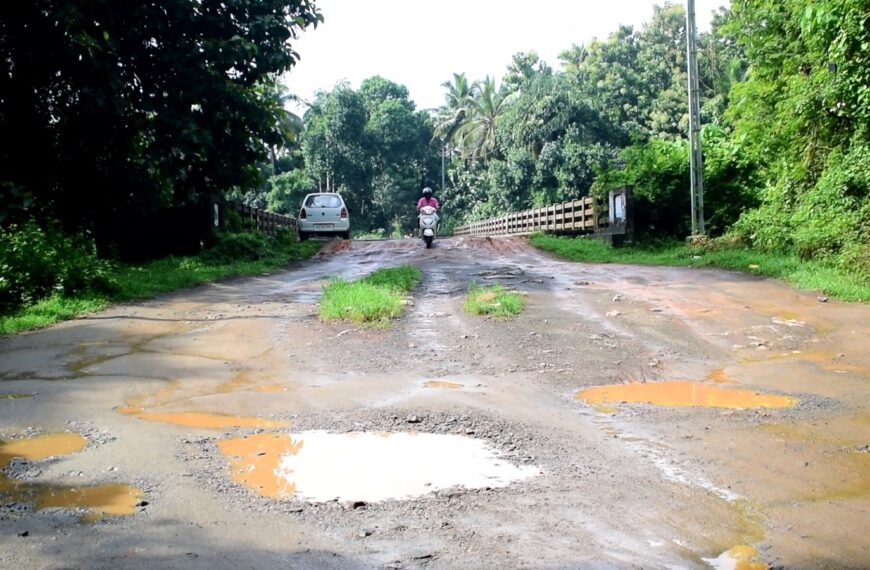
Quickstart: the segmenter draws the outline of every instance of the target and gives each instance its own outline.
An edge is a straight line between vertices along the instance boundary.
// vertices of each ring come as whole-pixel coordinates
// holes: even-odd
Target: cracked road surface
[[[328,243],[316,258],[272,275],[226,281],[108,310],[36,332],[0,340],[0,568],[665,568],[870,567],[870,306],[827,301],[771,280],[719,270],[582,264],[558,261],[531,248],[522,238],[450,238],[425,251],[417,240]],[[401,319],[387,329],[318,321],[317,304],[324,282],[334,275],[349,279],[408,262],[424,272]],[[460,309],[470,282],[497,283],[526,294],[526,311],[512,320],[470,316]]]

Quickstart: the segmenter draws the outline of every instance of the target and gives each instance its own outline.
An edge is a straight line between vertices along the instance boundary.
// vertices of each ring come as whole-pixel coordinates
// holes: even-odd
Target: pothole
[[[455,389],[460,389],[464,387],[464,384],[459,383],[455,382],[436,380],[429,380],[424,382],[424,386],[428,388]]]
[[[769,567],[767,564],[758,560],[758,551],[753,547],[746,545],[740,545],[734,547],[715,558],[703,558],[704,561],[716,570],[765,570]]]
[[[409,432],[354,432],[337,434],[320,431],[309,431],[296,434],[263,434],[223,440],[218,445],[221,452],[228,457],[233,478],[262,495],[280,499],[302,499],[310,502],[345,501],[371,502],[408,499],[453,487],[472,489],[506,487],[512,483],[541,474],[535,466],[516,466],[500,458],[498,453],[484,440],[456,435]]]
[[[289,426],[286,421],[265,419],[267,418],[237,416],[217,413],[189,411],[171,412],[149,412],[137,407],[124,407],[117,410],[121,414],[132,416],[143,420],[160,422],[195,428],[217,429],[230,428],[280,428]]]
[[[33,504],[35,509],[59,508],[84,511],[82,521],[93,522],[107,515],[119,516],[133,514],[136,506],[142,496],[142,491],[126,484],[84,485],[60,485],[22,481],[0,473],[0,496],[5,501]],[[76,433],[53,433],[6,441],[0,441],[0,469],[4,469],[17,457],[33,461],[37,461],[57,456],[67,455],[82,450],[87,444],[87,439]]]
[[[762,394],[750,390],[726,388],[688,381],[670,381],[653,383],[640,383],[600,386],[582,390],[576,394],[575,398],[593,404],[647,403],[662,406],[744,409],[751,408],[785,408],[793,406],[799,401],[793,397]]]

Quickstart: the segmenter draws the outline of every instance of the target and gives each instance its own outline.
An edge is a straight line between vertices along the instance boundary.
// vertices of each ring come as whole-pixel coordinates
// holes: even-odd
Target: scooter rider
[[[431,187],[425,187],[422,191],[422,197],[418,200],[417,204],[418,216],[418,228],[420,224],[419,222],[420,218],[419,215],[420,211],[423,207],[428,206],[432,207],[436,209],[436,212],[440,208],[440,204],[437,198],[434,197]]]
[[[422,197],[418,201],[417,206],[418,212],[425,206],[429,206],[434,207],[437,211],[440,206],[439,201],[433,195],[432,189],[426,186],[422,191]]]

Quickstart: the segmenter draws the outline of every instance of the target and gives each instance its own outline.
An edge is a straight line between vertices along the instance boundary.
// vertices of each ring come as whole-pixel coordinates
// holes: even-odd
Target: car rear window
[[[341,200],[337,195],[333,195],[313,195],[308,197],[305,204],[306,207],[319,208],[337,208],[341,207]]]

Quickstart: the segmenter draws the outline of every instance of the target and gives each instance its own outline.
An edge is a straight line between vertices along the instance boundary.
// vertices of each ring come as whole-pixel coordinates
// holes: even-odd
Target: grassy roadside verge
[[[113,302],[132,300],[152,297],[159,294],[231,277],[257,275],[278,269],[292,262],[309,258],[320,249],[322,244],[317,242],[297,242],[288,240],[261,254],[259,260],[233,261],[231,256],[226,254],[218,255],[209,252],[189,257],[171,257],[141,264],[124,264],[115,266],[109,276],[116,285],[111,293],[83,292],[72,297],[56,294],[40,300],[10,315],[0,316],[0,336],[40,328],[90,312],[101,310]]]
[[[519,293],[507,290],[501,285],[482,286],[472,283],[469,288],[469,292],[463,307],[466,312],[476,315],[490,315],[500,317],[509,317],[517,315],[524,309],[524,299]]]
[[[849,272],[814,261],[804,261],[793,255],[774,254],[744,249],[708,249],[675,243],[651,247],[637,246],[614,248],[597,239],[583,239],[560,237],[538,234],[530,237],[530,244],[566,260],[595,263],[626,263],[633,264],[723,268],[781,279],[798,288],[817,291],[844,301],[870,302],[870,276],[865,272]]]
[[[348,281],[341,279],[332,279],[324,289],[320,304],[320,317],[324,320],[348,320],[358,323],[373,323],[386,324],[391,319],[397,318],[402,312],[404,296],[411,291],[421,277],[421,272],[417,267],[407,266],[380,269],[360,280]]]

